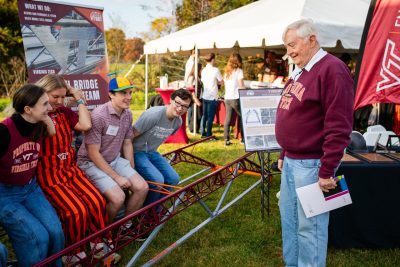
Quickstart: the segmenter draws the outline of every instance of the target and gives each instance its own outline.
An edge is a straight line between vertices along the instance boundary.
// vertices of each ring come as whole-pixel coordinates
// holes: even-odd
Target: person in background
[[[242,59],[239,53],[232,53],[229,58],[227,65],[225,69],[224,78],[225,92],[224,99],[226,114],[224,125],[224,132],[225,146],[231,145],[230,136],[230,126],[234,109],[237,115],[240,122],[241,136],[243,140],[243,130],[240,110],[239,95],[239,89],[244,89],[243,75],[242,64]]]
[[[201,80],[203,83],[204,90],[203,93],[203,114],[201,122],[202,137],[208,137],[212,135],[212,126],[218,103],[218,85],[223,79],[221,74],[219,70],[215,65],[215,54],[210,52],[205,59],[207,63],[206,67],[202,70],[201,75]]]
[[[141,115],[133,127],[133,134],[134,158],[136,165],[136,169],[145,180],[170,185],[176,185],[179,181],[179,176],[164,157],[157,151],[158,147],[163,143],[168,136],[172,135],[179,129],[182,124],[182,120],[181,116],[188,110],[192,102],[192,96],[190,92],[184,89],[179,89],[171,94],[171,103],[166,106],[154,107],[147,110]],[[144,205],[147,205],[157,200],[161,197],[160,193],[154,192],[149,192]],[[157,186],[150,184],[150,188],[155,189],[159,189]]]
[[[43,139],[43,148],[39,160],[37,173],[39,183],[50,202],[56,210],[62,223],[67,245],[73,244],[81,240],[88,235],[96,232],[104,228],[107,224],[107,220],[105,212],[106,201],[101,194],[77,165],[76,162],[75,151],[72,146],[73,138],[73,130],[78,131],[88,131],[91,127],[90,115],[85,105],[85,102],[81,91],[74,88],[70,87],[60,75],[50,74],[41,78],[36,84],[44,88],[49,98],[49,102],[53,109],[49,114],[56,128],[56,135]],[[78,106],[78,113],[73,112],[71,109],[64,106],[64,99],[67,95],[71,95]],[[83,251],[74,255],[68,256],[65,260],[72,263],[78,261],[86,256]]]
[[[19,266],[31,266],[64,248],[64,236],[60,222],[55,211],[44,195],[36,180],[35,172],[40,152],[42,148],[41,141],[44,136],[54,135],[55,131],[53,123],[48,115],[52,108],[49,102],[49,98],[44,89],[35,85],[27,84],[14,93],[12,104],[15,112],[11,117],[4,120],[0,125],[0,223],[7,233],[17,256]],[[61,260],[56,264],[61,267]]]
[[[201,81],[201,76],[202,64],[198,63],[198,75],[199,79],[197,85],[197,92],[192,92],[193,103],[188,110],[188,126],[190,131],[194,133],[194,110],[196,109],[196,133],[198,133],[199,132],[202,114],[202,101],[203,89],[203,85]],[[196,104],[196,108],[195,107]]]
[[[350,135],[353,123],[353,81],[346,65],[336,57],[329,54],[320,48],[317,29],[312,20],[302,19],[287,26],[282,36],[288,55],[293,61],[296,67],[285,86],[277,111],[276,126],[276,138],[282,148],[282,152],[278,164],[278,168],[282,169],[279,205],[281,217],[283,246],[283,257],[286,266],[313,266],[324,267],[326,263],[328,233],[329,213],[324,213],[307,219],[296,194],[296,188],[319,182],[320,189],[326,192],[336,187],[336,183],[333,178],[342,158],[344,150],[350,142]]]
[[[8,252],[6,247],[0,242],[0,267],[6,267],[7,265]]]
[[[184,80],[186,89],[187,88],[192,88],[194,85],[195,76],[194,78],[195,60],[195,49],[191,49],[191,54],[186,62],[185,67]]]
[[[130,190],[132,193],[126,201],[126,206],[125,215],[130,214],[141,208],[148,192],[148,186],[145,180],[135,171],[134,166],[132,139],[133,135],[132,126],[132,114],[129,108],[131,102],[133,85],[125,77],[118,77],[111,79],[109,85],[109,93],[110,101],[100,106],[93,110],[91,115],[93,124],[93,128],[84,135],[84,145],[81,146],[78,153],[78,163],[92,181],[105,197],[107,200],[107,212],[109,217],[109,221],[113,222],[118,212],[124,205],[126,196],[124,190]],[[123,227],[130,228],[133,224],[129,222]]]

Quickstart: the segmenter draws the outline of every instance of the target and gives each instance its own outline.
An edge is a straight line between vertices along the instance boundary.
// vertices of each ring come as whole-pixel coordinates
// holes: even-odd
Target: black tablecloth
[[[347,182],[350,193],[352,198],[353,204],[330,212],[329,239],[329,244],[335,247],[342,248],[387,248],[400,247],[400,163],[386,164],[349,164],[343,163],[337,172],[337,175],[344,174]]]

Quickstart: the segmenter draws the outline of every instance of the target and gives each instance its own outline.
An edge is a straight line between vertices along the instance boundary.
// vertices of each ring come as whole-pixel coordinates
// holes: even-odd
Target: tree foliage
[[[169,34],[175,31],[176,27],[175,24],[175,18],[171,16],[172,17],[160,17],[155,19],[151,21],[150,26],[150,31],[148,32],[142,32],[141,35],[145,41],[148,41],[156,39]]]
[[[127,39],[125,43],[124,54],[124,61],[127,62],[134,62],[140,58],[140,54],[141,56],[143,54],[144,42],[141,38],[130,38],[132,39]]]
[[[5,96],[10,97],[13,93],[13,92],[27,81],[26,69],[24,57],[24,52],[22,42],[21,28],[18,15],[17,0],[0,0],[0,96]]]
[[[6,62],[16,56],[23,59],[23,51],[22,38],[19,19],[18,15],[17,0],[0,0],[0,62]]]
[[[11,97],[17,89],[24,85],[27,81],[27,74],[25,60],[20,57],[13,57],[4,63],[0,63],[0,77],[1,91],[0,96],[4,96]]]
[[[106,40],[108,57],[111,63],[112,62],[120,62],[123,57],[124,57],[125,39],[125,35],[124,31],[118,28],[109,28],[111,29],[105,31]]]
[[[176,10],[175,11],[177,28],[180,30],[206,20],[217,16],[235,9],[256,1],[257,0],[233,0],[229,1],[221,0],[183,0],[181,4],[176,6]]]

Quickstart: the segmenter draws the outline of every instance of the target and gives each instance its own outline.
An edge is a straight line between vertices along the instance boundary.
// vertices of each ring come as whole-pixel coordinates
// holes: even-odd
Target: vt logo
[[[400,85],[400,59],[399,55],[396,55],[395,47],[396,43],[389,39],[387,41],[381,68],[380,75],[382,79],[377,85],[376,90],[377,92],[382,90]]]
[[[66,152],[64,153],[60,153],[57,155],[60,160],[66,160],[68,157],[68,153]]]

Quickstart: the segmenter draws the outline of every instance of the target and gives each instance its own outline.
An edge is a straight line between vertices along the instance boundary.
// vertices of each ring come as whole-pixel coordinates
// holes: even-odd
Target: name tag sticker
[[[119,126],[117,126],[109,125],[107,129],[107,130],[106,134],[109,135],[116,136],[118,132],[119,128]]]

